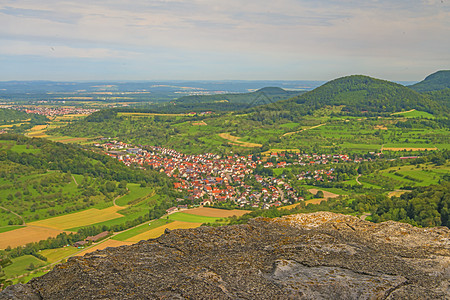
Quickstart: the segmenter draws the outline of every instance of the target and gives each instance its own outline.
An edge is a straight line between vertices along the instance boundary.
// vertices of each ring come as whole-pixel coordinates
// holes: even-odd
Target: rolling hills
[[[340,112],[352,115],[363,115],[367,113],[383,114],[414,109],[425,111],[432,113],[439,113],[442,108],[438,103],[421,94],[399,84],[391,82],[360,75],[353,75],[333,80],[311,91],[296,97],[273,104],[258,108],[261,110],[276,110],[289,111],[297,115],[301,115],[310,114],[317,110],[327,107],[340,107]]]
[[[422,81],[408,87],[418,92],[426,92],[442,90],[450,88],[450,70],[441,70],[427,76],[423,81]]]

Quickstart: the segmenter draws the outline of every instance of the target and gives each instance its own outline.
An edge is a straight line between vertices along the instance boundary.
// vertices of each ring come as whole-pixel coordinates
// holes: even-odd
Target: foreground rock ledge
[[[257,218],[244,225],[228,226],[215,228],[207,227],[183,230],[173,230],[154,240],[144,241],[134,245],[107,249],[71,259],[66,263],[55,267],[53,271],[24,285],[20,284],[8,288],[0,294],[0,299],[258,299],[450,299],[450,229],[441,227],[422,229],[405,224],[393,222],[374,224],[354,217],[324,212],[295,215],[274,219]]]

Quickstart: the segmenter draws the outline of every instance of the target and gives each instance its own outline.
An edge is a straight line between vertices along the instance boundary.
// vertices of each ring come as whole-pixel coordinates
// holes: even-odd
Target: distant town
[[[285,168],[294,165],[306,166],[311,165],[323,165],[323,168],[307,171],[303,171],[295,175],[296,180],[313,180],[317,181],[334,180],[334,169],[332,165],[345,162],[360,162],[368,159],[358,158],[351,159],[348,155],[338,154],[321,154],[271,153],[269,159],[277,162],[265,161],[260,156],[248,155],[244,156],[235,154],[226,156],[209,153],[197,155],[186,155],[175,150],[157,146],[136,146],[115,140],[110,140],[105,138],[102,143],[97,143],[93,145],[100,148],[108,155],[119,160],[128,166],[136,165],[143,169],[150,168],[158,170],[175,179],[174,187],[180,191],[187,191],[189,200],[199,205],[212,205],[225,202],[231,202],[242,208],[249,207],[267,209],[273,206],[280,206],[305,200],[287,179],[255,173],[255,168],[274,169]]]

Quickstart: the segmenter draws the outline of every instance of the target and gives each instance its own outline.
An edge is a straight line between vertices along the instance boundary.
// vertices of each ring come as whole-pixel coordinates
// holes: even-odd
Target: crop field
[[[80,251],[81,250],[72,246],[67,246],[65,247],[53,249],[48,249],[40,251],[39,253],[47,258],[49,263],[53,263],[65,258],[71,256]]]
[[[339,197],[339,195],[328,191],[322,190],[321,191],[323,192],[324,196],[324,198],[334,198]],[[308,191],[314,195],[320,190],[317,189],[309,189]]]
[[[136,227],[113,236],[112,239],[120,241],[124,241],[133,237],[140,234],[144,233],[148,231],[175,221],[164,219],[155,219],[157,220],[153,220],[149,223],[150,222],[145,222],[145,223]]]
[[[201,208],[196,208],[183,211],[183,213],[207,217],[222,218],[226,218],[234,216],[238,216],[238,217],[250,212],[251,211],[245,210],[236,210],[238,209],[230,210],[220,209],[204,207],[199,207]]]
[[[54,237],[63,232],[62,230],[53,229],[34,226],[27,226],[14,230],[0,233],[0,249],[4,249],[9,246],[14,247],[25,245],[32,242],[37,242],[41,240],[44,240],[50,237]]]
[[[79,212],[56,217],[29,223],[29,225],[38,226],[49,228],[58,229],[62,230],[77,227],[86,226],[94,224],[101,222],[123,217],[124,216],[116,212],[122,208],[113,206],[102,210],[97,209],[93,208]]]
[[[327,201],[327,199],[323,198],[316,198],[318,199],[313,199],[305,201],[304,200],[305,205],[312,204],[319,204],[323,201]],[[295,203],[290,205],[279,207],[278,206],[279,211],[281,209],[292,209],[301,204],[299,203]]]
[[[433,151],[438,149],[439,148],[433,147],[429,148],[425,147],[383,147],[382,150],[385,151]]]
[[[131,242],[133,243],[138,242],[142,240],[146,240],[156,238],[164,234],[165,229],[167,228],[172,230],[175,229],[184,229],[200,227],[203,224],[201,223],[183,222],[179,221],[175,221],[170,223],[156,228],[137,235],[126,240],[126,242]]]
[[[100,243],[77,254],[76,256],[82,256],[88,253],[94,252],[94,251],[98,250],[102,250],[108,247],[116,247],[134,244],[131,242],[121,241],[109,239],[105,241]]]

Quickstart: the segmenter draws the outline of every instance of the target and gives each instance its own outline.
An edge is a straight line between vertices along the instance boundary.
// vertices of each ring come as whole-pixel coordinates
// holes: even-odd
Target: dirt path
[[[290,132],[284,134],[280,137],[283,137],[294,134],[302,132],[308,130],[320,127],[321,126],[326,125],[326,123],[322,123],[324,124],[318,124],[320,125],[313,126],[309,128],[302,129],[298,131]]]
[[[372,214],[369,213],[364,213],[364,214],[360,216],[361,221],[362,220],[366,220],[365,219]]]
[[[395,115],[400,114],[407,113],[415,111],[415,109],[411,109],[411,110],[399,112],[392,113],[391,115]]]
[[[356,181],[359,185],[363,185],[362,184],[359,180],[359,177],[362,175],[360,174],[359,173],[356,179]]]
[[[251,148],[256,147],[262,147],[262,144],[253,143],[249,142],[246,142],[238,141],[242,138],[240,137],[235,137],[228,133],[220,133],[219,136],[220,137],[222,138],[230,141],[229,145],[230,144],[238,146],[249,147]]]
[[[74,182],[77,186],[79,185],[76,180],[73,174],[71,175]]]
[[[0,206],[0,209],[2,209],[11,213],[17,216],[18,217],[22,220],[22,225],[24,225],[25,227],[26,224],[23,218],[18,214],[4,207]]]

